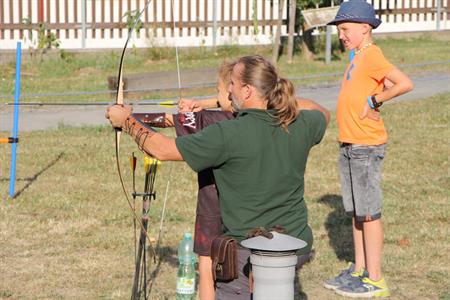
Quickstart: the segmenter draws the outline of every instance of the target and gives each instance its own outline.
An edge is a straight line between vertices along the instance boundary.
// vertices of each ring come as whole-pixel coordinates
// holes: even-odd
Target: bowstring
[[[171,162],[170,165],[168,176],[163,204],[163,207],[161,215],[160,226],[156,246],[158,253],[160,252],[160,245],[162,234],[163,226],[165,215],[168,196],[169,192],[170,182],[171,175],[173,167],[173,162]],[[179,97],[178,101],[180,101],[182,96],[181,80],[181,76],[179,58],[179,54],[178,49],[177,40],[175,37],[174,42],[176,58],[177,72],[178,85]],[[171,0],[172,25],[175,33],[175,28],[176,22],[175,24],[174,4],[174,0]]]

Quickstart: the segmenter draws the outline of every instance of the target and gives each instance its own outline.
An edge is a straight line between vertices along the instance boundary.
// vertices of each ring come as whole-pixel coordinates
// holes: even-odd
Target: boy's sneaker
[[[325,288],[334,290],[342,286],[344,286],[357,281],[360,281],[362,276],[368,276],[368,274],[366,270],[355,272],[355,267],[353,263],[349,263],[347,269],[342,270],[340,274],[337,276],[324,282],[323,284]]]
[[[359,297],[363,298],[380,297],[389,297],[390,293],[387,285],[383,277],[378,281],[371,281],[368,277],[364,277],[358,281],[335,289],[335,292],[340,295],[355,298],[359,298]]]

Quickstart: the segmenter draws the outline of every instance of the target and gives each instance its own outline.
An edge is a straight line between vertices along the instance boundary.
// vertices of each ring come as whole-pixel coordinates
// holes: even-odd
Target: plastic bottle
[[[183,239],[180,243],[178,250],[179,266],[177,275],[176,296],[176,300],[191,300],[195,299],[195,282],[196,278],[195,265],[196,258],[193,249],[193,241],[191,233],[185,233]]]

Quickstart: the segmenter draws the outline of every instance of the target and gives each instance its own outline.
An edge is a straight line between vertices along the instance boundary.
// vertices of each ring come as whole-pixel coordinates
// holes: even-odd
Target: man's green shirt
[[[308,155],[311,147],[320,142],[326,129],[325,115],[318,111],[301,111],[297,119],[289,125],[288,132],[279,126],[270,111],[255,109],[242,110],[235,119],[221,122],[212,125],[196,134],[176,138],[176,145],[183,158],[193,170],[197,172],[210,167],[213,169],[220,200],[222,220],[224,225],[224,234],[242,240],[250,229],[257,227],[269,228],[275,225],[280,225],[286,228],[288,234],[306,241],[308,245],[302,252],[310,251],[312,244],[312,234],[308,224],[307,209],[303,199],[304,191],[304,174]]]

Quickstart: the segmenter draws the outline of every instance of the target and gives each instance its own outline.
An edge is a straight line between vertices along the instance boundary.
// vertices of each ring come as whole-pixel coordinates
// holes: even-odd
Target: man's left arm
[[[105,116],[111,123],[114,128],[119,128],[128,133],[132,137],[134,138],[140,150],[160,160],[182,161],[183,159],[175,144],[175,139],[167,137],[163,134],[159,133],[148,127],[146,127],[144,123],[140,121],[131,114],[132,108],[127,105],[113,105],[108,108]]]
[[[310,99],[303,98],[297,97],[297,106],[299,110],[317,110],[321,112],[324,116],[326,121],[327,126],[330,120],[330,114],[329,110],[315,102]]]

